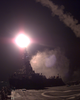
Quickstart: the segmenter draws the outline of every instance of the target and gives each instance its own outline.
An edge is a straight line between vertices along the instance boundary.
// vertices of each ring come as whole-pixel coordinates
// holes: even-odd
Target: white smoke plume
[[[63,24],[65,24],[69,27],[70,27],[73,32],[74,32],[77,37],[80,37],[80,24],[78,24],[78,20],[74,19],[73,16],[72,16],[69,14],[64,14],[64,10],[63,12],[64,7],[59,8],[57,4],[56,6],[51,0],[36,0],[36,1],[41,3],[42,5],[47,7],[51,9],[53,17],[55,15],[59,16],[59,19],[65,23]]]
[[[36,55],[33,56],[30,62],[33,69],[36,73],[41,73],[47,77],[48,78],[51,76],[57,76],[58,74],[64,79],[68,73],[69,69],[69,61],[65,56],[63,52],[61,52],[61,51],[58,47],[57,49],[51,50],[46,50],[42,52],[39,51]]]

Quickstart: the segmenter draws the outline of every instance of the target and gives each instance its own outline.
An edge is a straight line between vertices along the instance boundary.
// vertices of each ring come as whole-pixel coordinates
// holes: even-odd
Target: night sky
[[[0,80],[7,80],[7,77],[17,69],[22,66],[21,57],[22,59],[22,51],[14,42],[14,40],[17,35],[22,29],[25,31],[26,35],[28,35],[32,41],[32,42],[30,45],[30,51],[33,56],[37,50],[41,51],[44,47],[49,49],[52,48],[56,48],[58,47],[65,52],[65,56],[69,59],[70,62],[69,67],[69,72],[68,74],[69,76],[73,74],[74,72],[75,71],[80,70],[80,32],[78,32],[78,35],[71,28],[67,26],[64,22],[60,20],[59,16],[56,15],[52,13],[51,9],[45,6],[45,5],[43,6],[40,2],[36,2],[36,0],[4,0],[0,1]],[[54,4],[58,6],[58,9],[63,9],[63,13],[74,17],[72,18],[78,20],[78,23],[76,23],[77,26],[80,22],[80,1],[78,0],[51,0]],[[45,0],[41,0],[44,1],[46,1]],[[79,31],[80,31],[80,30],[78,27]],[[47,1],[49,0],[46,0]]]

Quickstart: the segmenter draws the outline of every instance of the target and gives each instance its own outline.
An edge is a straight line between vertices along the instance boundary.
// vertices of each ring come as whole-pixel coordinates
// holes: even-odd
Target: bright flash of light
[[[29,45],[30,41],[30,40],[27,36],[23,34],[19,34],[16,39],[15,41],[18,46],[22,48],[27,47]]]

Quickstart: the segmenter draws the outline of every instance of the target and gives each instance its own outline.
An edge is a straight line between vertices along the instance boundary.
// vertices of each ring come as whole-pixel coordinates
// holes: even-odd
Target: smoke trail
[[[51,0],[35,0],[38,2],[42,3],[42,5],[47,7],[51,9],[53,17],[55,15],[59,16],[60,20],[64,22],[67,26],[71,28],[77,37],[80,37],[80,24],[78,24],[78,20],[74,19],[73,16],[72,16],[68,14],[64,14],[63,9],[64,8],[59,8],[57,4],[56,6]]]
[[[57,49],[51,50],[46,50],[42,52],[38,52],[35,56],[33,56],[30,62],[33,69],[36,73],[41,73],[47,77],[47,78],[51,76],[57,76],[58,74],[64,79],[68,73],[69,69],[69,61],[65,56],[63,52],[61,52],[61,51],[58,47]]]

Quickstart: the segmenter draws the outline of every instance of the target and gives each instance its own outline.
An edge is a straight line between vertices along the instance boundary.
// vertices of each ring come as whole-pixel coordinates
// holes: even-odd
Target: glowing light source
[[[19,34],[16,39],[15,41],[18,46],[23,48],[28,46],[30,42],[30,40],[27,36],[23,34]]]

